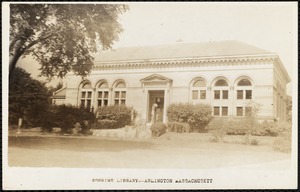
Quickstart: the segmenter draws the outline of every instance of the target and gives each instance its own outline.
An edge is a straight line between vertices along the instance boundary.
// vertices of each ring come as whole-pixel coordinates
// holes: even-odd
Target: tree
[[[246,129],[245,142],[246,144],[250,144],[252,142],[251,137],[254,132],[258,129],[258,121],[257,117],[259,112],[261,109],[261,104],[259,104],[253,101],[250,101],[246,103],[245,110],[245,115]]]
[[[26,124],[38,125],[41,122],[39,122],[44,115],[46,115],[46,111],[49,105],[50,105],[49,98],[50,95],[47,88],[44,83],[42,83],[37,80],[31,78],[29,73],[27,73],[23,68],[15,67],[14,74],[11,78],[9,82],[9,124],[17,124],[19,118],[23,118]]]
[[[93,60],[92,53],[96,53],[99,48],[106,49],[110,49],[113,44],[118,38],[119,33],[123,31],[118,19],[118,15],[123,13],[128,10],[128,5],[110,4],[10,4],[10,43],[9,47],[10,53],[9,73],[10,77],[20,57],[30,54],[38,61],[41,66],[41,75],[48,77],[50,79],[55,76],[62,78],[70,71],[73,71],[76,75],[85,76],[89,73],[93,65]]]

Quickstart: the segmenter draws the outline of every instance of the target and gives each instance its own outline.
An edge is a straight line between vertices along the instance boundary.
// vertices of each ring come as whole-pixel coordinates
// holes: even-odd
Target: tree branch
[[[52,34],[50,34],[42,38],[36,39],[38,40],[32,41],[27,47],[20,49],[22,48],[16,48],[14,52],[13,57],[10,62],[9,67],[9,75],[10,77],[12,73],[16,66],[17,62],[19,59],[24,53],[24,52],[36,44],[45,40],[55,35],[53,32]]]
[[[42,38],[36,39],[38,40],[33,41],[30,43],[29,44],[26,48],[25,46],[23,53],[24,53],[26,49],[27,50],[36,44],[45,40],[55,35],[54,33],[50,34],[49,35]]]

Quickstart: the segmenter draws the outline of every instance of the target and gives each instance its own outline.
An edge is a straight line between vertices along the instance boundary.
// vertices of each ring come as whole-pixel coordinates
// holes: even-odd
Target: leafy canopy
[[[122,32],[122,27],[118,21],[118,15],[123,13],[128,10],[128,5],[110,4],[10,4],[10,11],[11,15],[10,20],[10,76],[15,67],[17,62],[20,57],[30,54],[38,61],[41,66],[41,75],[48,77],[50,79],[55,76],[62,78],[70,71],[73,71],[76,75],[85,76],[89,74],[93,65],[93,60],[92,53],[95,53],[99,48],[104,49],[110,49],[113,44],[118,38],[119,33]]]

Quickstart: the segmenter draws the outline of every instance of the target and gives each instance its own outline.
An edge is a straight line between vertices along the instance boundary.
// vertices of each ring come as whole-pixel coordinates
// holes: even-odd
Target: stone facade
[[[216,44],[209,44],[205,46],[201,45],[198,50],[201,56],[197,56],[197,50],[192,56],[187,55],[178,54],[174,53],[174,58],[169,58],[158,55],[135,57],[129,48],[127,59],[121,59],[110,56],[102,56],[106,59],[96,59],[94,68],[89,76],[82,81],[82,78],[71,74],[68,75],[65,89],[65,103],[79,106],[81,105],[92,108],[96,111],[98,106],[111,105],[126,105],[131,106],[137,111],[140,118],[150,122],[155,114],[155,121],[167,122],[167,118],[166,114],[167,108],[171,103],[185,102],[198,103],[206,103],[212,105],[213,116],[244,116],[247,103],[253,101],[261,105],[261,109],[259,112],[259,118],[269,120],[286,120],[286,108],[285,104],[286,96],[286,86],[290,79],[278,56],[272,53],[251,47],[239,42],[223,42]],[[224,55],[220,46],[229,46],[232,44],[239,53],[235,54],[235,50],[231,50]],[[203,56],[203,51],[213,51],[206,56]],[[125,48],[120,54],[126,54]],[[213,53],[215,45],[217,51]],[[113,54],[118,55],[118,50]],[[172,47],[181,45],[174,44]],[[144,48],[140,48],[140,53]],[[240,52],[243,47],[244,52]],[[155,46],[151,48],[155,50]],[[59,91],[55,94],[59,95]]]

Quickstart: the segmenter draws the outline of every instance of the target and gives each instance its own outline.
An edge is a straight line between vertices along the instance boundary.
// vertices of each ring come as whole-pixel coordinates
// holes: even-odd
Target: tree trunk
[[[10,78],[16,66],[17,62],[22,55],[23,54],[20,50],[16,50],[18,51],[15,51],[15,53],[12,57],[9,63],[9,78]]]

